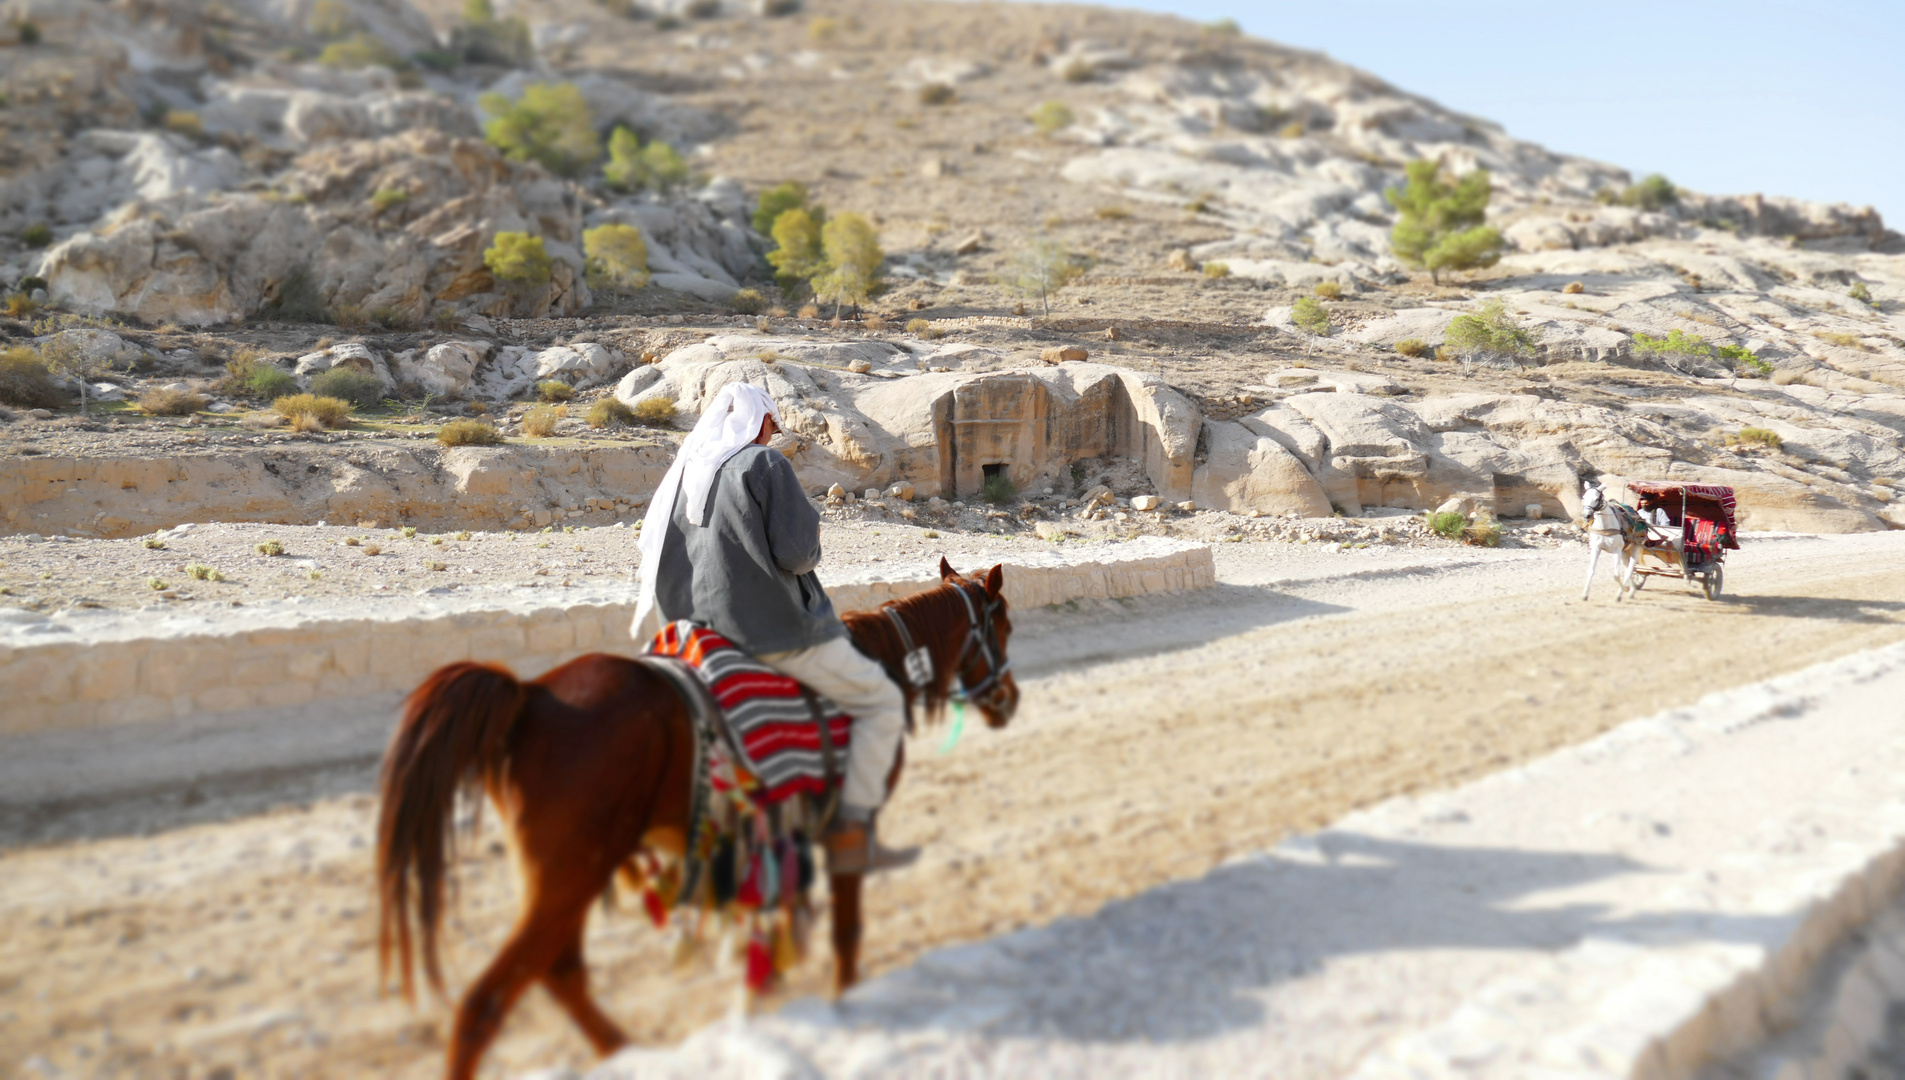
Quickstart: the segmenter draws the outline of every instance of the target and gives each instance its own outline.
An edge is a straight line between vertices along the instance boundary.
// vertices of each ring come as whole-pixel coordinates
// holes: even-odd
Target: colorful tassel
[[[746,983],[748,990],[756,994],[765,993],[772,985],[775,972],[773,958],[766,942],[760,934],[756,933],[748,943],[746,959]]]
[[[653,886],[645,887],[641,896],[643,906],[654,926],[658,929],[663,928],[667,922],[667,909],[660,895]]]

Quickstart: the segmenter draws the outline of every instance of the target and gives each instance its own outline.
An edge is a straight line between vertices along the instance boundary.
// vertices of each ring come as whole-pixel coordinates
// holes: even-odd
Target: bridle
[[[1012,668],[998,641],[995,615],[1005,607],[1003,597],[990,597],[975,601],[965,581],[947,582],[961,599],[968,616],[968,631],[954,665],[959,684],[949,696],[956,701],[969,702],[991,713],[1004,714],[1009,692],[1003,681]],[[934,680],[930,660],[917,664],[911,659],[916,653],[925,654],[925,650],[917,648],[896,602],[890,602],[881,608],[897,631],[905,651],[903,675],[907,683],[923,693]],[[975,683],[968,681],[966,672],[975,656],[983,658],[987,667],[986,674]]]

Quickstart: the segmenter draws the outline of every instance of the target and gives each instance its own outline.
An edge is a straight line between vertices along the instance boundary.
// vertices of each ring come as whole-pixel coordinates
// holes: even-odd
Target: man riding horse
[[[641,534],[640,597],[632,631],[637,642],[653,635],[652,611],[667,621],[685,620],[709,627],[742,649],[839,705],[852,719],[846,774],[838,807],[824,840],[832,873],[862,873],[905,863],[918,853],[884,850],[875,843],[875,817],[885,798],[905,725],[905,697],[879,664],[855,648],[815,572],[822,556],[818,515],[786,457],[766,444],[780,429],[779,411],[771,396],[756,386],[735,382],[717,393],[688,437],[652,501]]]

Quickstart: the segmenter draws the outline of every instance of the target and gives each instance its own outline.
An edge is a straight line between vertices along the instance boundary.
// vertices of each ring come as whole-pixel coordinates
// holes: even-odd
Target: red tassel
[[[758,933],[750,940],[747,950],[746,984],[749,990],[755,993],[765,993],[772,983],[774,976],[774,961],[770,950]]]
[[[659,929],[665,926],[667,921],[667,912],[664,904],[660,896],[653,887],[644,889],[642,896],[642,903],[653,925]]]

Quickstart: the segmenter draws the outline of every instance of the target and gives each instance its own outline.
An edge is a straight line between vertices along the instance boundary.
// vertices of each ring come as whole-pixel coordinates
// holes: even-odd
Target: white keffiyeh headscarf
[[[758,438],[765,417],[772,416],[778,425],[781,421],[779,410],[769,393],[748,383],[732,383],[722,388],[704,410],[651,500],[638,543],[641,554],[637,611],[631,624],[631,635],[639,647],[660,625],[648,626],[655,605],[656,577],[664,541],[679,493],[685,501],[685,511],[690,520],[701,520],[718,470],[729,458]]]

